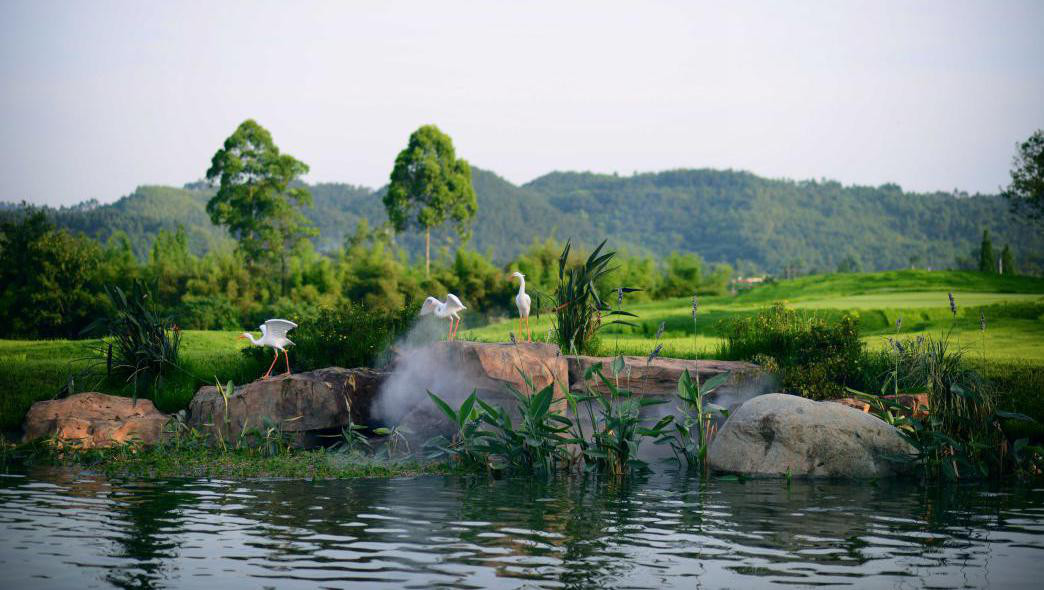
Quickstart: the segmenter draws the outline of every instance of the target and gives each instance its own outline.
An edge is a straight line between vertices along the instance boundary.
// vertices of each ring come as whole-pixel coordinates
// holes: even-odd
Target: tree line
[[[528,248],[534,237],[554,236],[592,247],[608,236],[614,246],[640,256],[665,257],[672,251],[695,252],[712,262],[728,262],[742,274],[793,276],[834,271],[840,267],[868,271],[908,268],[929,269],[976,268],[980,237],[985,229],[999,248],[1010,243],[1020,273],[1044,273],[1044,235],[1032,212],[1039,184],[1035,184],[1042,141],[1019,146],[1011,188],[1004,193],[1016,207],[1013,216],[1004,197],[996,195],[968,195],[960,192],[910,193],[891,183],[879,186],[845,186],[829,180],[797,181],[764,178],[745,172],[721,170],[674,170],[650,174],[619,175],[555,172],[519,186],[474,166],[469,166],[478,209],[464,229],[472,234],[468,245],[503,266]],[[212,223],[205,207],[218,188],[204,181],[175,187],[142,187],[116,203],[47,210],[58,226],[106,240],[116,229],[127,232],[138,257],[146,257],[158,230],[174,231],[183,224],[195,254],[232,242],[225,229]],[[363,217],[375,228],[391,221],[384,202],[390,186],[375,189],[339,183],[306,184],[293,182],[309,191],[313,205],[299,210],[319,233],[310,238],[320,251],[334,253]],[[431,252],[461,245],[460,225],[451,216],[446,224],[431,227],[429,232],[413,223],[395,235],[395,242],[414,256],[424,256],[426,242]]]

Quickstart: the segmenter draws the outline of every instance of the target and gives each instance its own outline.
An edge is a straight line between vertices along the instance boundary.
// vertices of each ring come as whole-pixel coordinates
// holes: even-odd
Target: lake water
[[[405,479],[338,481],[231,481],[197,480],[120,481],[56,468],[0,475],[0,589],[53,588],[430,588],[784,588],[827,585],[857,588],[1040,588],[1044,583],[1044,488],[1027,486],[997,488],[975,485],[929,488],[900,483],[795,482],[698,480],[667,471],[619,483],[569,477],[549,482],[521,479],[490,480],[483,477],[422,477]]]

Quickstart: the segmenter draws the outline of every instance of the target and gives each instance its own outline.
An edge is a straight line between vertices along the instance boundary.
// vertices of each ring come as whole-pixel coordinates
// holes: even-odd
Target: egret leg
[[[447,336],[447,341],[452,341],[453,337],[453,329],[454,321],[452,317],[450,317],[450,323],[449,330]]]
[[[459,318],[456,318],[455,322],[453,326],[453,340],[456,340],[459,328],[460,320]]]
[[[262,379],[268,379],[278,359],[279,352],[276,348],[274,358],[272,363],[270,367],[267,372],[263,375]]]
[[[522,318],[520,315],[518,322],[518,327],[517,332],[518,336],[518,340],[521,340],[522,336]]]
[[[525,319],[527,334],[527,340],[528,342],[532,342],[532,338],[530,325],[529,320],[529,316],[527,315]]]
[[[290,367],[289,363],[288,352],[284,350],[283,352],[286,364],[286,371],[285,375],[289,376],[290,374]]]

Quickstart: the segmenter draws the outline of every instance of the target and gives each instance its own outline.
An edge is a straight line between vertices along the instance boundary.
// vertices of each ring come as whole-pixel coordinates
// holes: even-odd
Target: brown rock
[[[860,411],[867,413],[870,411],[871,407],[869,403],[855,398],[839,398],[841,399],[826,400],[830,402],[841,404]]]
[[[925,393],[889,395],[882,396],[885,399],[894,400],[908,411],[908,415],[912,415],[915,418],[922,418],[928,416],[930,409],[929,395]]]
[[[929,412],[929,398],[927,393],[918,393],[916,394],[909,394],[889,395],[881,396],[883,399],[896,401],[903,409],[903,414],[917,418],[922,418],[927,416]],[[840,398],[842,399],[826,400],[834,403],[838,403],[866,412],[870,412],[874,409],[870,403],[856,398]]]
[[[333,367],[315,371],[257,381],[237,387],[226,403],[215,386],[202,387],[195,395],[189,406],[188,425],[232,441],[254,430],[263,431],[272,426],[290,435],[298,446],[312,446],[321,442],[318,437],[325,434],[336,435],[348,422],[350,407],[352,422],[366,425],[370,418],[370,409],[386,374],[372,369],[345,369]]]
[[[657,358],[648,364],[646,357],[624,356],[625,366],[620,375],[619,387],[641,395],[672,395],[677,392],[677,383],[686,369],[702,383],[722,373],[730,373],[730,379],[722,386],[722,390],[749,385],[757,385],[757,381],[768,380],[766,374],[755,364],[738,361],[702,360],[691,360],[668,358]],[[571,391],[584,391],[588,385],[595,391],[604,394],[609,390],[594,374],[589,382],[583,376],[590,367],[600,362],[603,366],[603,374],[608,377],[612,376],[613,357],[568,356]],[[771,390],[771,384],[766,384],[764,388]]]
[[[34,403],[26,416],[24,441],[28,441],[55,435],[60,443],[74,444],[82,448],[93,448],[108,447],[115,443],[123,443],[135,441],[147,444],[155,444],[161,440],[164,428],[170,417],[158,411],[150,400],[121,397],[99,393],[89,392],[71,395],[67,398]]]

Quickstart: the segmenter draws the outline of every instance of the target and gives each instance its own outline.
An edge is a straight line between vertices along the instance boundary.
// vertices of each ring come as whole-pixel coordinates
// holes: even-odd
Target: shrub
[[[143,390],[158,387],[163,377],[178,367],[181,333],[170,318],[160,317],[152,309],[147,288],[140,282],[134,282],[129,295],[117,286],[106,287],[113,309],[112,315],[95,321],[84,331],[101,331],[108,336],[95,350],[107,368],[107,374],[120,376],[133,385],[133,396],[138,396],[140,386]]]
[[[603,241],[582,264],[569,266],[571,243],[567,242],[559,259],[558,268],[559,283],[554,294],[554,310],[553,329],[559,345],[563,351],[573,354],[586,354],[595,349],[594,337],[599,329],[605,325],[618,324],[635,325],[619,319],[602,324],[602,316],[635,316],[628,312],[613,309],[599,297],[596,284],[614,269],[609,266],[616,252],[601,252],[607,242]],[[635,289],[622,287],[619,292],[629,292]]]
[[[373,366],[379,361],[379,355],[401,335],[408,331],[417,315],[418,307],[408,302],[400,309],[391,311],[373,310],[351,302],[346,302],[338,306],[320,308],[287,318],[300,325],[288,335],[295,344],[291,349],[292,365],[296,370],[305,371],[332,366],[349,367]],[[256,347],[249,347],[243,350],[247,356],[261,360],[270,359],[272,351]]]
[[[843,397],[845,387],[857,381],[861,376],[860,361],[863,351],[855,318],[844,315],[834,323],[813,315],[805,315],[777,304],[772,308],[751,317],[722,321],[718,326],[724,342],[718,352],[718,358],[755,361],[778,373],[785,391],[818,400]]]

